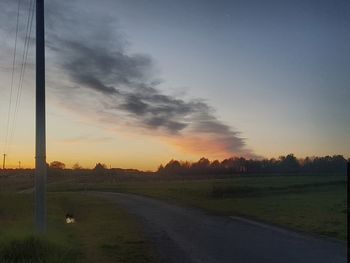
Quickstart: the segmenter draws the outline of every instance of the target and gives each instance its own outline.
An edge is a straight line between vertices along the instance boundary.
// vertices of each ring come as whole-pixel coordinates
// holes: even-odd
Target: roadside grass
[[[138,223],[121,208],[98,197],[77,193],[48,193],[48,232],[45,237],[35,235],[33,231],[33,194],[0,193],[0,263],[10,262],[12,263],[21,262],[117,262],[131,262],[144,263],[156,261],[152,247],[144,237]],[[68,211],[73,213],[76,220],[76,224],[65,224],[65,215]]]
[[[5,176],[1,175],[0,178],[0,193],[12,193],[12,192],[33,187],[34,183],[34,178],[32,174],[28,173],[27,175],[17,175]]]
[[[265,176],[239,177],[231,179],[192,180],[122,181],[118,182],[112,176],[108,182],[108,177],[103,181],[91,183],[82,179],[69,185],[60,184],[50,187],[51,191],[70,190],[96,190],[122,192],[142,195],[160,199],[186,206],[197,207],[210,213],[222,215],[237,215],[314,234],[326,236],[343,240],[347,240],[347,177],[334,175],[326,176],[311,176],[289,175],[287,176]]]
[[[76,262],[78,254],[45,238],[31,236],[24,239],[18,240],[11,240],[10,242],[6,243],[1,246],[0,255],[0,262],[34,262],[50,262],[54,263],[65,262],[69,263],[72,262]]]

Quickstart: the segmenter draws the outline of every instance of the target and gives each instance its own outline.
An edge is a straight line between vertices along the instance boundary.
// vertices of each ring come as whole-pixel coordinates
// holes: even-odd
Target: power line
[[[7,149],[8,137],[9,130],[11,111],[12,101],[13,87],[14,81],[15,65],[17,49],[17,44],[18,34],[19,24],[20,4],[20,0],[18,0],[17,16],[16,21],[16,26],[15,43],[13,56],[12,71],[11,78],[10,95],[8,111],[7,122],[5,135],[4,144],[4,151],[5,153]]]
[[[29,47],[30,45],[31,36],[33,20],[34,17],[35,1],[33,0],[30,1],[27,21],[26,32],[25,41],[23,49],[22,58],[21,69],[20,74],[19,83],[17,91],[16,101],[13,118],[12,127],[10,135],[9,146],[7,147],[10,147],[12,143],[16,126],[16,121],[22,93],[24,80],[25,72],[27,63]]]

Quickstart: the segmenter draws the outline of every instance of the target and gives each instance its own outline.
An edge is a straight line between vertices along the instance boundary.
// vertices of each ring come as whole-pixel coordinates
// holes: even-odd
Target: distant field
[[[133,193],[157,198],[187,206],[197,207],[212,213],[223,215],[238,215],[307,232],[345,240],[347,236],[347,200],[346,177],[333,175],[329,176],[305,176],[289,175],[287,176],[265,176],[239,177],[231,179],[193,180],[178,180],[174,181],[164,180],[151,181],[149,180],[129,182],[125,181],[119,181],[113,177],[95,178],[90,183],[88,178],[79,178],[75,182],[54,184],[49,187],[50,191],[81,190],[85,191],[92,190],[100,190]]]
[[[52,193],[48,195],[48,235],[44,238],[33,236],[33,199],[32,194],[0,193],[0,262],[101,262],[156,262],[150,245],[144,238],[138,224],[122,209],[99,198],[77,193]],[[65,214],[69,211],[73,212],[77,221],[77,224],[65,224]]]

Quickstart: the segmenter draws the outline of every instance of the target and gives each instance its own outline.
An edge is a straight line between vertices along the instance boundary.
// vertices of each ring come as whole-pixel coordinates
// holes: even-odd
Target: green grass
[[[347,236],[347,201],[346,176],[256,176],[246,177],[240,176],[230,179],[190,180],[146,180],[126,181],[114,176],[102,175],[104,176],[85,176],[49,178],[48,211],[48,234],[44,239],[33,235],[33,196],[29,194],[15,194],[14,190],[32,186],[32,178],[0,178],[0,186],[3,182],[0,193],[0,255],[1,259],[17,256],[16,260],[6,260],[10,262],[31,262],[21,261],[21,257],[34,258],[33,262],[156,262],[152,248],[142,234],[142,229],[128,213],[116,205],[85,193],[90,190],[112,191],[138,194],[160,199],[181,205],[199,208],[209,213],[221,215],[238,215],[310,233],[346,240]],[[65,224],[64,217],[67,211],[73,212],[78,223],[71,225]],[[12,180],[19,184],[13,184]]]
[[[15,191],[32,187],[34,184],[34,177],[28,173],[29,174],[25,176],[23,175],[17,175],[19,176],[14,175],[8,176],[0,175],[0,193],[11,193]]]
[[[87,262],[155,262],[155,258],[150,245],[143,235],[140,227],[137,222],[122,209],[106,201],[93,196],[77,193],[53,193],[48,195],[48,234],[44,237],[36,236],[33,232],[33,198],[31,194],[16,194],[2,193],[0,197],[0,262]],[[68,211],[74,213],[76,224],[65,224],[65,215]]]
[[[347,200],[346,177],[342,176],[290,176],[238,177],[233,179],[201,180],[180,180],[172,181],[166,180],[150,181],[118,182],[112,177],[99,181],[95,179],[94,183],[80,179],[70,185],[58,184],[49,189],[56,191],[65,189],[76,190],[103,190],[132,193],[156,198],[186,206],[196,207],[214,214],[225,215],[238,215],[310,233],[346,240],[347,236]]]
[[[47,239],[42,237],[37,237],[31,236],[24,239],[15,240],[2,244],[0,248],[0,256],[1,254],[0,262],[23,262],[27,263],[31,262],[35,263],[42,262],[47,262],[54,263],[65,262],[69,263],[72,262],[76,262],[79,254],[74,251],[67,248],[68,247],[61,246]]]

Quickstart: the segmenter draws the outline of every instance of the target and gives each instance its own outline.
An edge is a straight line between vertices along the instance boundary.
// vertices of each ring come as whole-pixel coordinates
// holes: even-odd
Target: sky
[[[345,0],[267,0],[217,1],[195,0],[103,0],[99,1],[87,0],[62,1],[46,0],[46,76],[47,98],[47,161],[59,160],[70,166],[77,162],[84,167],[92,167],[99,161],[108,166],[152,170],[172,159],[195,161],[204,156],[213,160],[236,156],[251,158],[269,158],[293,153],[298,157],[340,154],[350,157],[350,49],[350,2]],[[35,56],[34,40],[35,18],[32,28],[27,64],[22,87],[19,83],[28,12],[32,0],[21,0],[12,99],[9,108],[18,1],[2,0],[0,4],[0,114],[0,151],[7,153],[8,167],[17,167],[20,160],[22,167],[34,167],[35,111]]]

